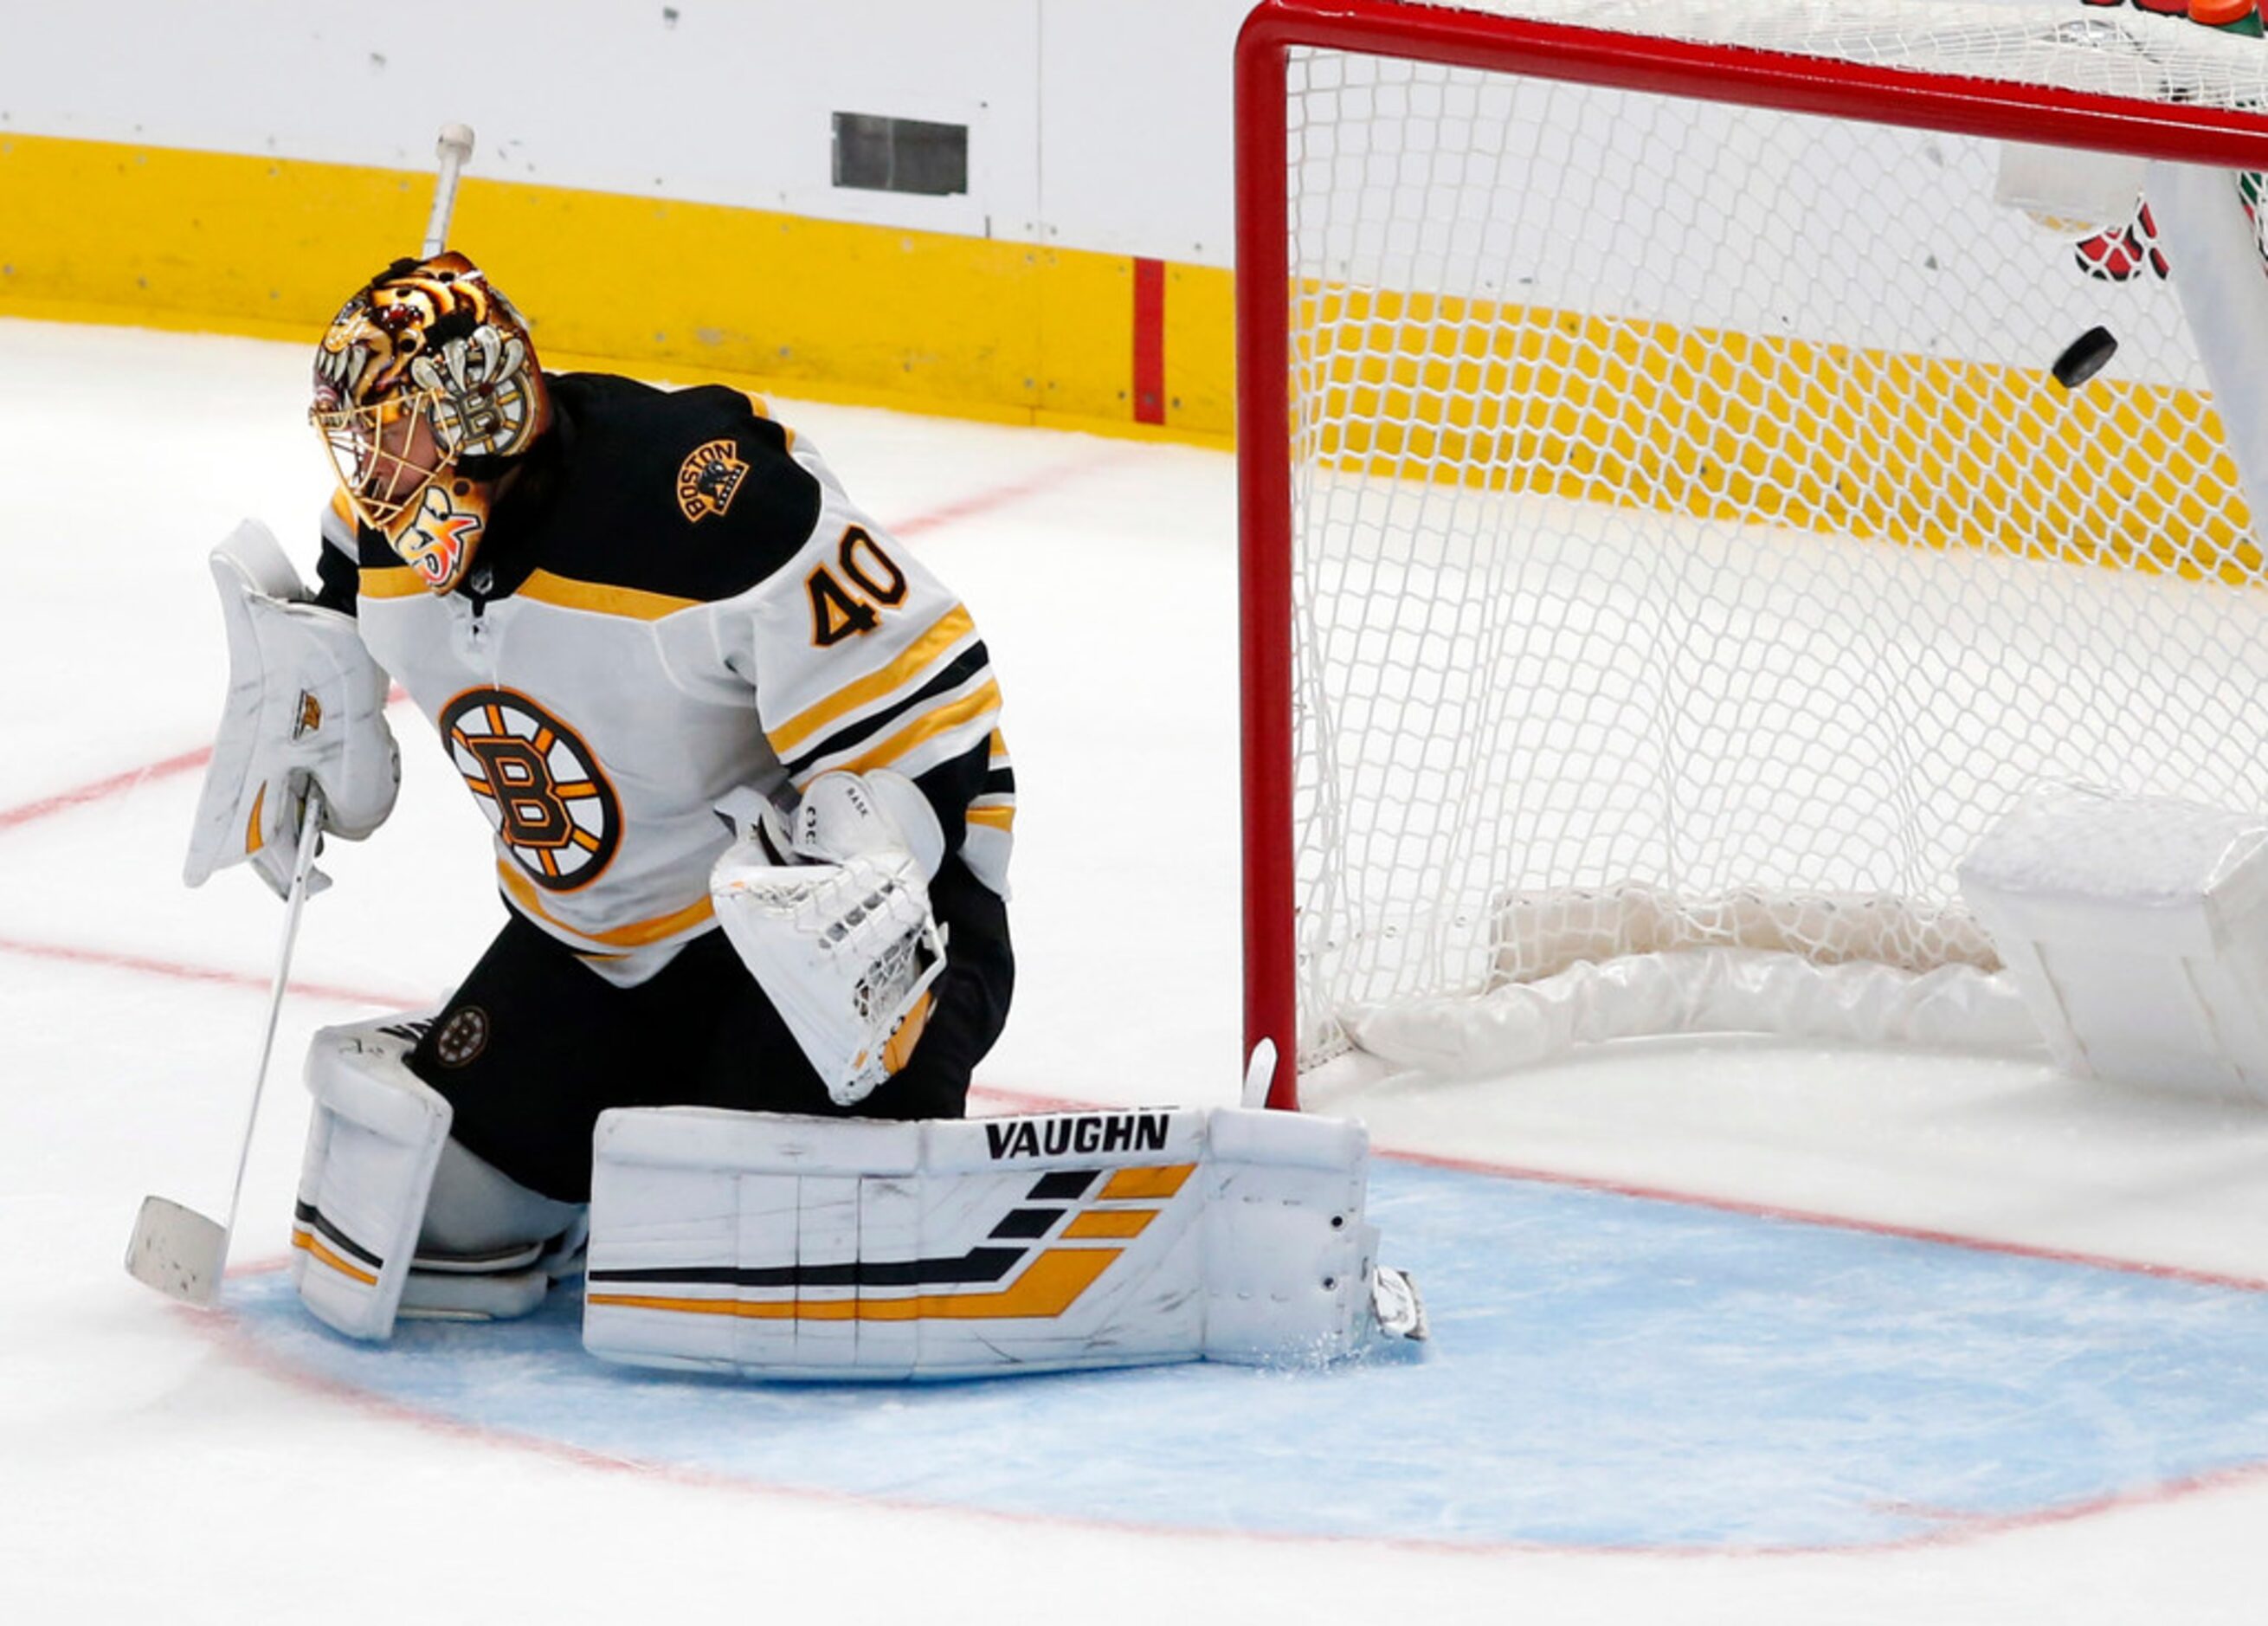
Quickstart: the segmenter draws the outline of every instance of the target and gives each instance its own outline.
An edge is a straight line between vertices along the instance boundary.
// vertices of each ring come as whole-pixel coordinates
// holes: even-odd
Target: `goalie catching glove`
[[[718,915],[730,942],[780,1015],[835,1104],[847,1108],[862,1101],[902,1065],[918,1036],[930,987],[945,966],[945,934],[932,913],[927,885],[943,858],[943,834],[924,795],[902,774],[824,773],[813,781],[792,814],[784,816],[754,791],[738,791],[718,807],[743,833],[713,866],[710,884]]]
[[[312,604],[296,572],[266,528],[249,520],[211,551],[210,565],[222,600],[230,661],[230,687],[195,818],[184,878],[194,887],[226,865],[247,861],[279,898],[287,894],[295,868],[300,810],[311,783],[322,791],[322,828],[352,840],[366,837],[390,815],[399,786],[398,748],[383,715],[388,680],[364,649],[353,617]],[[311,872],[310,891],[326,883]]]

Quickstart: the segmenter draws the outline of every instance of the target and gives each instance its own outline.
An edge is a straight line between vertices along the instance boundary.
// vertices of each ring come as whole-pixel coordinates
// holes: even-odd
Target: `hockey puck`
[[[2055,381],[2066,389],[2075,388],[2093,377],[2110,360],[2117,348],[2117,341],[2106,327],[2097,326],[2086,331],[2064,350],[2050,369]]]

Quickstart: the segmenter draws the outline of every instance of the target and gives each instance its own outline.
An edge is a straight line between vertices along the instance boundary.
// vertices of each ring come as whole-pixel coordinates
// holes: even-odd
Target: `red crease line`
[[[889,528],[893,536],[904,537],[942,528],[1040,493],[1085,474],[1107,459],[1098,456],[1053,467],[1020,481],[1010,483],[894,522]]]
[[[131,954],[0,936],[0,951],[32,958],[68,962],[165,977],[172,979],[265,991],[272,987],[272,976],[206,967]],[[430,1001],[425,998],[343,987],[322,982],[292,979],[287,990],[296,995],[356,1006],[390,1009],[417,1009]]]
[[[203,765],[211,757],[212,748],[209,745],[143,766],[104,778],[18,807],[0,811],[0,830],[13,828],[85,804],[133,789],[145,782],[168,778]]]
[[[1988,1238],[1965,1233],[1840,1216],[1835,1214],[1502,1163],[1416,1151],[1378,1148],[1379,1154],[1399,1162],[1700,1208],[1741,1216],[1961,1248],[1967,1251],[2075,1266],[2249,1293],[2268,1293],[2268,1280],[2053,1247]]]

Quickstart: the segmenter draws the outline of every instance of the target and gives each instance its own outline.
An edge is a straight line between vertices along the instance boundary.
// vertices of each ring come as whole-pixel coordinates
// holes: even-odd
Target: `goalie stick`
[[[284,925],[225,1224],[160,1194],[144,1196],[125,1258],[125,1269],[138,1281],[180,1302],[208,1308],[217,1304],[257,1121],[320,825],[321,794],[311,784],[303,807],[294,872],[287,897]],[[424,258],[444,251],[460,176],[474,149],[475,132],[462,122],[442,125],[435,146],[439,167],[423,244]]]
[[[448,228],[453,213],[459,177],[473,150],[475,136],[469,126],[456,122],[442,125],[438,136],[436,151],[439,164],[433,201],[423,243],[421,258],[430,259],[446,250]]]
[[[129,1275],[167,1296],[202,1308],[217,1304],[271,1054],[320,831],[321,807],[320,791],[309,786],[298,831],[297,858],[288,894],[283,934],[225,1225],[159,1194],[144,1196],[124,1260]]]

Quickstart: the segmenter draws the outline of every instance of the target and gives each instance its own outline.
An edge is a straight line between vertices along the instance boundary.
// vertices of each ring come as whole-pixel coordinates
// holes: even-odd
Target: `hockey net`
[[[1239,60],[1240,366],[1245,639],[1248,1029],[1314,1072],[1350,1052],[1460,1073],[1502,1069],[1582,1038],[1698,1025],[1999,1043],[2029,1035],[1954,878],[1963,853],[2030,786],[2061,780],[2249,809],[2268,804],[2268,610],[2252,520],[2193,330],[2142,196],[2095,218],[1999,203],[2002,138],[2214,165],[2231,190],[2267,161],[2268,44],[2128,9],[1905,0],[1513,0],[1467,8],[1268,0],[1247,25]],[[2102,373],[2067,388],[2050,371],[2072,342],[2101,326],[2118,342]]]

